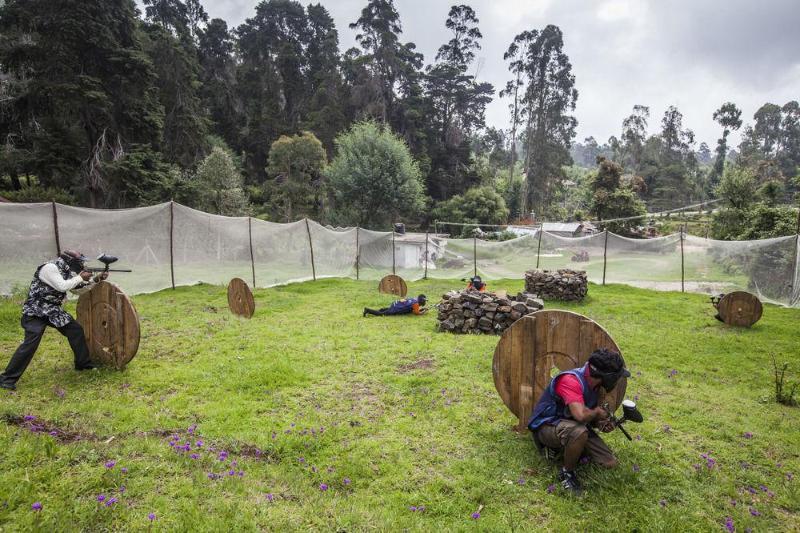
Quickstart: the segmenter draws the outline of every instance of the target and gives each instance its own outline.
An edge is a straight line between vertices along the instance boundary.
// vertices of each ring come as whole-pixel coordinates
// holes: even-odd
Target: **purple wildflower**
[[[233,476],[237,473],[235,471],[231,469],[228,473],[229,476]]]
[[[244,476],[244,472],[243,471],[239,471],[238,473],[237,471],[237,475],[240,477],[243,477]]]
[[[766,492],[768,491],[768,488],[764,485],[763,484],[759,486],[759,487],[761,491]]]
[[[120,493],[124,493],[126,490],[126,488],[123,484],[121,487],[120,485],[119,491]]]
[[[299,457],[298,460],[298,462],[302,464],[303,463],[305,463],[305,458],[303,457]]]
[[[156,519],[156,515],[152,512],[148,514],[148,518],[151,522],[155,520]]]
[[[633,472],[638,473],[640,470],[640,468],[638,464],[635,464],[632,466]]]
[[[548,486],[546,490],[548,494],[552,494],[555,490],[555,484],[552,484]]]
[[[350,485],[351,484],[351,480],[348,478],[344,478],[343,482],[345,486],[346,485]]]
[[[276,433],[274,430],[271,435],[272,440],[276,439]]]
[[[207,475],[208,479],[212,479],[210,480],[216,479],[216,474],[212,473],[208,473]]]
[[[104,466],[108,469],[112,469],[115,466],[116,462],[112,460],[107,462],[106,462]]]
[[[128,473],[128,471],[127,467],[123,467],[120,469],[122,473]]]
[[[115,497],[111,497],[113,498],[108,499],[105,504],[106,507],[109,507],[117,503],[118,501],[119,500]]]
[[[201,440],[197,440],[195,446],[198,447],[198,448],[203,446],[204,442]]]
[[[520,485],[524,485],[526,481],[525,480],[523,477],[521,477],[517,480],[517,484]]]
[[[580,464],[588,464],[590,460],[588,456],[582,456],[579,461]]]
[[[634,401],[638,402],[639,400],[639,396],[637,393],[634,397]]]
[[[24,418],[25,421],[32,421],[36,419],[36,416],[30,415],[25,415]]]
[[[195,460],[199,458],[199,455],[195,453],[194,453],[190,455],[190,458]]]
[[[409,509],[410,511],[415,512],[417,511],[417,507],[415,506],[410,506]]]
[[[55,393],[59,398],[63,399],[65,396],[65,392],[63,389],[59,388],[58,387],[55,391]]]
[[[735,532],[735,528],[733,520],[731,517],[726,517],[725,523],[724,526],[729,533],[733,533]]]
[[[37,512],[41,511],[43,507],[41,503],[39,502],[34,502],[31,507],[32,510]]]
[[[236,467],[238,464],[239,463],[235,460],[234,459],[231,463],[232,468],[233,467]]]
[[[663,428],[662,427],[664,433],[670,433],[671,429],[672,428],[668,425],[664,425]]]
[[[753,433],[749,432],[746,432],[742,434],[745,439],[750,439],[753,437]]]
[[[49,432],[49,435],[54,437],[58,436],[58,432],[54,430]]]
[[[187,433],[192,434],[194,433],[197,427],[197,424],[193,424],[187,429]]]
[[[323,492],[328,490],[328,485],[324,483],[321,483],[319,487],[320,490],[323,491]]]
[[[730,502],[733,507],[736,507],[737,505],[737,501],[732,499],[731,502]]]
[[[785,476],[787,481],[792,481],[793,479],[793,474],[790,472],[786,472]]]
[[[642,439],[641,435],[637,434],[635,438],[638,442],[639,441]]]
[[[328,466],[326,469],[327,472],[329,473],[333,473],[335,470],[332,466]]]
[[[101,502],[105,501],[106,497],[104,494],[99,494],[97,497],[97,501],[100,502]]]
[[[221,450],[218,456],[219,461],[224,461],[227,459],[228,455],[228,453],[227,452],[223,450],[222,452]]]
[[[757,517],[761,515],[761,513],[756,509],[752,507],[750,507],[749,510],[750,514],[755,517]]]
[[[636,374],[637,377],[639,377],[643,374],[642,373],[641,371],[637,371]]]
[[[311,469],[312,473],[316,473],[317,471],[317,467],[312,465]]]
[[[701,465],[698,463],[696,463],[692,465],[695,470],[698,471],[701,469]]]
[[[477,512],[472,513],[471,518],[475,520],[479,519],[480,517],[480,513],[476,511]]]
[[[757,494],[757,491],[752,487],[747,487],[746,491],[747,490],[750,494]]]
[[[662,507],[666,507],[667,503],[668,502],[664,499],[660,499],[662,500],[659,500],[659,505]]]
[[[424,512],[425,510],[425,506],[418,506],[417,508],[418,512]]]
[[[268,502],[272,502],[274,498],[273,494],[271,493],[269,493],[265,496]]]

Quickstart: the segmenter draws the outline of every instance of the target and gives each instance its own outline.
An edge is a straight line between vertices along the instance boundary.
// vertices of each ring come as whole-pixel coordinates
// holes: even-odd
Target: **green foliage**
[[[154,205],[163,201],[168,198],[185,199],[184,195],[179,194],[182,181],[181,173],[179,168],[164,161],[161,154],[147,145],[133,145],[131,150],[115,160],[106,163],[104,167],[109,192],[108,197],[108,202],[119,207]]]
[[[489,187],[478,187],[467,190],[464,194],[455,196],[444,202],[440,202],[433,211],[432,215],[434,219],[451,222],[499,225],[507,222],[509,211],[502,196]]]
[[[388,129],[373,122],[369,121],[355,124],[350,130],[336,138],[336,155],[326,171],[329,182],[330,192],[335,200],[330,215],[339,224],[355,225],[376,229],[386,229],[393,221],[416,216],[424,206],[424,198],[418,165],[412,157],[406,144]]]
[[[250,210],[247,196],[244,190],[243,178],[232,157],[227,151],[219,147],[215,147],[207,157],[202,161],[198,167],[194,182],[197,193],[196,207],[207,212],[229,216],[247,216]]]
[[[24,186],[17,190],[0,190],[0,195],[10,201],[18,203],[29,203],[54,201],[66,205],[75,205],[76,203],[74,196],[65,190],[54,187],[43,187],[37,184],[29,186]]]
[[[725,201],[725,205],[740,210],[746,210],[756,201],[756,181],[752,169],[745,167],[734,165],[727,168],[716,191],[717,196]]]
[[[598,161],[598,169],[591,182],[590,187],[593,193],[590,211],[600,220],[640,216],[646,214],[645,205],[631,188],[630,184],[623,184],[621,179],[622,167],[610,160],[600,157]],[[605,223],[604,227],[610,231],[624,235],[631,232],[631,228],[641,225],[643,219]]]
[[[273,179],[265,184],[265,189],[273,207],[280,215],[280,219],[289,222],[302,217],[317,217],[320,212],[324,191],[322,180],[322,169],[326,162],[326,153],[319,139],[310,132],[304,132],[300,135],[290,136],[282,136],[272,144],[269,155],[268,175]]]

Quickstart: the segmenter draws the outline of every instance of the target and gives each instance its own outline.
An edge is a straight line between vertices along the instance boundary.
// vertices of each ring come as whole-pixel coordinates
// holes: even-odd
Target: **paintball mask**
[[[470,280],[472,285],[475,289],[476,289],[480,290],[484,285],[480,276],[475,276]]]
[[[84,263],[88,258],[79,252],[71,250],[64,250],[59,256],[67,265],[72,272],[79,273],[84,270]]]
[[[590,376],[600,379],[603,389],[608,392],[612,390],[616,385],[620,378],[625,377],[630,377],[630,372],[624,367],[624,360],[621,355],[613,351],[602,349],[593,352],[589,359],[589,364]]]
[[[420,294],[417,298],[417,300],[418,304],[422,307],[424,307],[427,301],[426,297],[424,294]]]

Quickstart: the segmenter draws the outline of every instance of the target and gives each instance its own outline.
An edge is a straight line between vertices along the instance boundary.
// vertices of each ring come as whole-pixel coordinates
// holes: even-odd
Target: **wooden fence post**
[[[248,231],[250,252],[251,266],[252,274],[253,288],[257,287],[256,286],[256,281],[254,263],[254,253],[252,239],[252,228],[251,230],[252,222],[252,217],[248,217]]]
[[[537,251],[537,259],[536,266],[537,270],[539,268],[540,258],[540,253],[542,237],[543,229],[543,224],[541,224],[539,230],[539,235]]]
[[[305,218],[305,222],[307,230],[311,258],[312,274],[313,280],[317,281],[316,280],[315,263],[314,257],[313,246],[310,230],[309,223],[307,218]]]
[[[52,208],[53,222],[55,238],[57,250],[56,257],[58,257],[61,253],[60,237],[59,232],[57,213],[57,209],[55,201],[52,201],[51,204]]]
[[[684,250],[684,228],[685,227],[681,226],[680,240],[681,254],[681,282],[682,292],[685,292],[685,273]]]
[[[393,260],[392,267],[392,271],[393,275],[396,274],[396,268],[395,247],[395,233],[394,224],[392,227],[392,262]]]
[[[474,272],[474,276],[477,276],[477,238],[474,234],[473,239],[473,252]]]
[[[602,285],[604,286],[606,283],[607,256],[607,254],[608,232],[607,227],[604,232],[605,233],[604,246],[604,255],[603,272]]]
[[[359,232],[359,228],[357,225],[356,230],[356,279],[359,280],[360,260],[360,255]]]
[[[169,232],[170,246],[170,261],[171,281],[172,289],[175,289],[174,262],[174,248],[173,244],[174,224],[174,201],[170,200],[170,228]]]
[[[424,261],[424,275],[423,279],[427,279],[428,267],[429,255],[428,244],[429,238],[429,234],[426,230],[425,252]]]

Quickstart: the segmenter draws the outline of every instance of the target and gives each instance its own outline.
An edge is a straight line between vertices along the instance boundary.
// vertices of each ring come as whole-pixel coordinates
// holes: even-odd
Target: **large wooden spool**
[[[725,323],[729,325],[743,327],[749,327],[756,323],[761,317],[763,312],[763,307],[759,299],[752,294],[742,291],[734,291],[723,296],[716,305],[721,319]]]
[[[253,294],[246,282],[239,278],[234,278],[229,283],[227,292],[229,308],[235,314],[247,318],[251,318],[255,310],[255,303]]]
[[[408,289],[405,281],[399,276],[392,274],[393,275],[388,275],[381,279],[378,289],[380,293],[390,294],[402,297],[406,296],[408,292]]]
[[[137,354],[140,340],[140,326],[138,314],[129,299],[116,284],[105,281],[101,281],[90,291],[81,295],[77,305],[77,321],[83,328],[91,359],[95,362],[121,369]]]
[[[525,430],[534,406],[556,372],[583,366],[594,350],[605,348],[620,352],[618,346],[605,330],[589,318],[572,312],[557,310],[541,310],[521,318],[503,333],[495,350],[493,361],[493,375],[496,388],[504,403],[519,420],[518,429]],[[614,389],[607,394],[600,388],[600,404],[607,402],[612,413],[624,399],[627,382],[626,378],[621,378]]]

